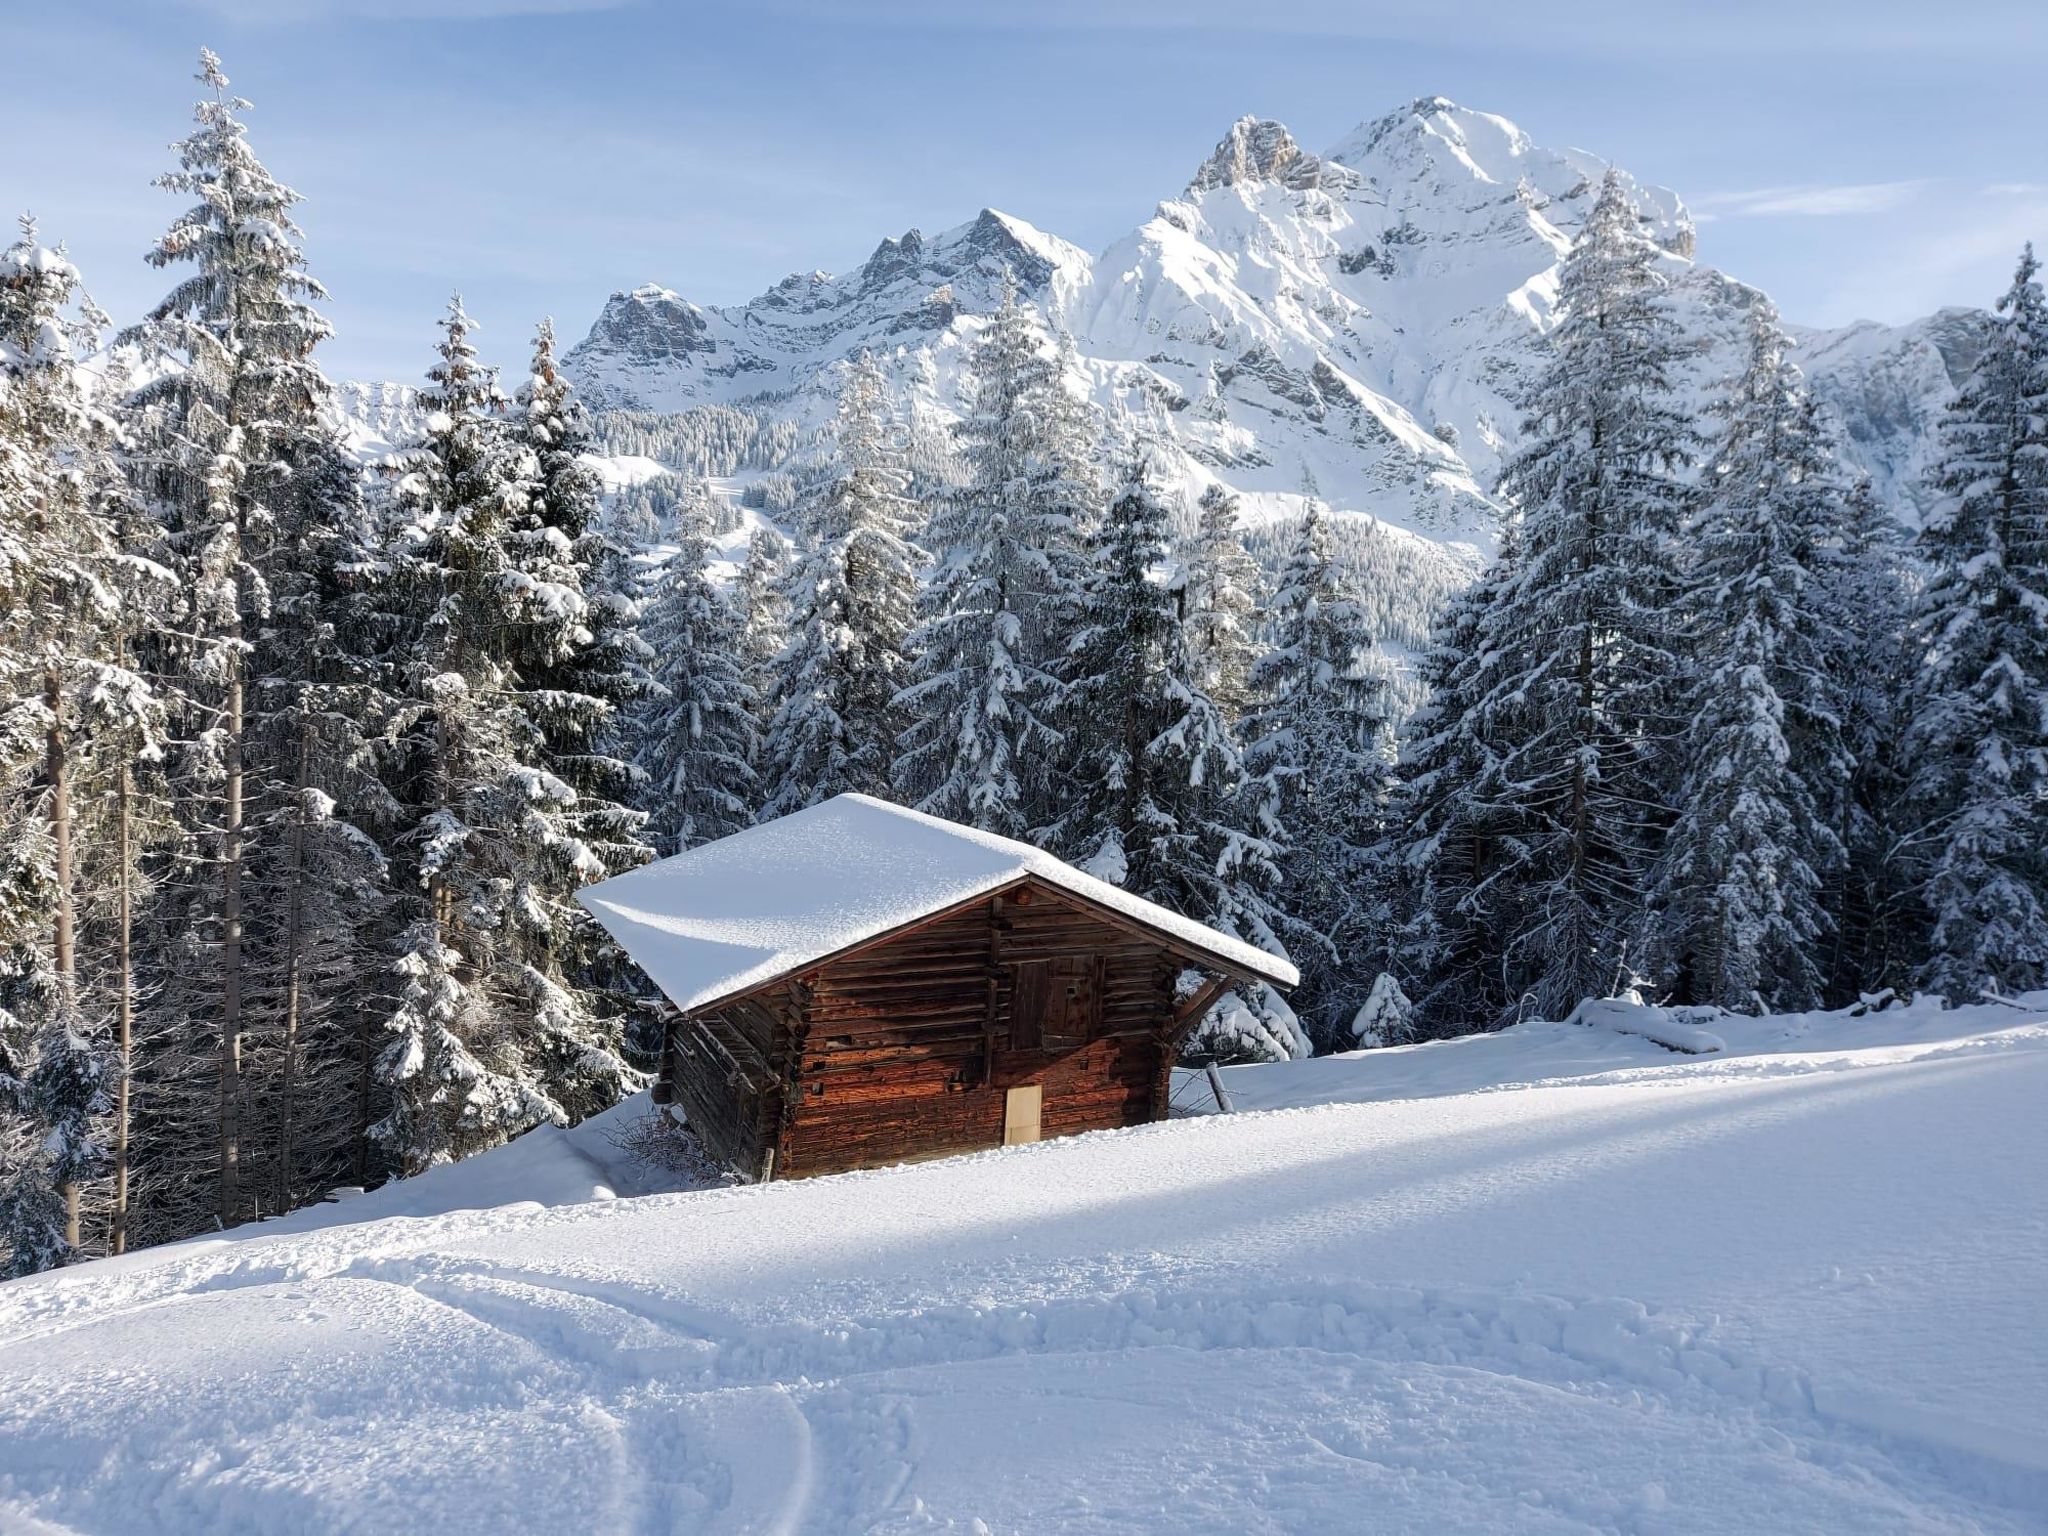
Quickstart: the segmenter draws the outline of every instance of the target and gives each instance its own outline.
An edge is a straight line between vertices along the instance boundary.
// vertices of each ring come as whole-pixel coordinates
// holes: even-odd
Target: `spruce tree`
[[[1380,969],[1376,948],[1384,943],[1382,900],[1371,857],[1392,788],[1393,754],[1385,675],[1374,667],[1373,644],[1358,595],[1334,557],[1327,515],[1311,482],[1305,489],[1303,514],[1269,606],[1267,647],[1251,670],[1256,702],[1242,724],[1246,766],[1264,825],[1280,845],[1285,906],[1298,939],[1289,943],[1304,977],[1292,1000],[1311,1036],[1322,1049],[1337,1046],[1369,978]]]
[[[1836,647],[1824,583],[1842,522],[1842,498],[1822,431],[1811,412],[1774,311],[1761,298],[1754,304],[1748,365],[1721,411],[1727,422],[1711,456],[1703,509],[1690,530],[1691,555],[1680,610],[1692,672],[1675,794],[1676,816],[1655,871],[1652,900],[1659,910],[1659,973],[1680,1000],[1751,1012],[1798,1011],[1818,1006],[1823,983],[1822,944],[1832,927],[1823,892],[1842,859],[1830,802],[1852,769],[1840,738],[1840,714],[1830,662]]]
[[[586,459],[593,448],[588,418],[556,363],[552,322],[542,321],[528,379],[519,392],[511,436],[535,466],[523,514],[515,518],[507,540],[520,619],[510,634],[508,659],[522,708],[540,735],[536,764],[569,788],[575,798],[547,817],[563,849],[595,858],[597,869],[566,859],[531,887],[535,918],[526,965],[542,978],[534,990],[543,1034],[536,1064],[543,1087],[577,1119],[610,1106],[627,1086],[615,1067],[624,1021],[646,992],[646,984],[605,930],[573,898],[581,884],[636,867],[655,855],[643,836],[647,818],[630,736],[631,714],[652,686],[628,555],[615,545],[601,513],[601,483]]]
[[[526,524],[539,464],[505,429],[496,379],[478,361],[469,338],[474,325],[456,300],[442,323],[444,338],[422,404],[428,413],[424,442],[405,459],[396,497],[401,521],[388,562],[408,628],[395,652],[400,753],[392,765],[406,824],[396,843],[410,912],[399,946],[400,995],[376,1069],[391,1110],[371,1131],[405,1175],[482,1150],[545,1120],[565,1121],[569,1111],[549,1089],[559,1049],[590,1099],[614,1096],[628,1075],[617,1051],[596,1040],[550,959],[563,886],[603,874],[603,862],[563,825],[576,791],[541,764],[546,744],[508,655],[508,638],[532,618],[532,599],[511,542]]]
[[[773,714],[778,662],[790,639],[788,589],[792,554],[789,541],[765,522],[752,530],[730,599],[738,629],[736,654],[741,678],[750,693],[757,729],[764,733]]]
[[[1905,742],[1916,662],[1909,632],[1918,598],[1906,551],[1906,534],[1863,479],[1845,497],[1838,556],[1826,573],[1826,603],[1836,642],[1830,657],[1831,678],[1840,713],[1840,736],[1851,770],[1830,801],[1830,820],[1843,852],[1828,902],[1835,926],[1829,969],[1829,1001],[1839,1005],[1886,988],[1903,990],[1910,984],[1915,934],[1912,862],[1906,843],[1912,816],[1906,793],[1910,762]]]
[[[348,520],[353,477],[341,455],[315,350],[330,330],[313,306],[324,293],[308,272],[291,211],[299,199],[256,159],[218,58],[202,51],[196,129],[178,146],[179,166],[158,184],[193,200],[148,255],[152,265],[192,267],[134,334],[146,351],[171,361],[136,396],[135,475],[161,523],[163,558],[178,577],[179,608],[140,658],[172,680],[174,805],[185,845],[165,869],[150,918],[157,934],[154,986],[173,1033],[149,1042],[153,1149],[167,1167],[186,1159],[203,1113],[211,1118],[216,1155],[210,1172],[190,1167],[156,1182],[167,1202],[152,1218],[164,1234],[190,1230],[205,1217],[230,1224],[267,1208],[265,1129],[255,1124],[254,1082],[270,1078],[276,1063],[261,1058],[280,1041],[305,927],[278,920],[313,876],[289,870],[308,832],[299,758],[318,707],[301,687],[309,658],[300,651],[324,575],[310,565],[329,550],[313,531]],[[193,1070],[202,1052],[214,1058],[210,1111]],[[301,613],[279,619],[279,600],[302,604]],[[332,967],[337,977],[359,969],[354,955]]]
[[[1503,780],[1506,721],[1516,708],[1507,659],[1487,641],[1501,589],[1513,583],[1518,564],[1511,534],[1491,567],[1446,605],[1417,670],[1426,700],[1406,723],[1390,822],[1389,877],[1394,884],[1399,968],[1413,997],[1416,1028],[1427,1036],[1449,1036],[1494,1026],[1506,1020],[1517,1003],[1501,963],[1519,915],[1512,882],[1502,880],[1520,826]]]
[[[642,614],[643,636],[655,659],[652,692],[639,711],[636,733],[653,838],[660,853],[675,854],[750,826],[760,803],[755,764],[758,747],[754,693],[747,677],[743,618],[708,575],[712,509],[700,485],[686,491],[674,511],[670,550],[653,576]],[[757,536],[747,569],[762,573],[768,569],[764,541]]]
[[[1048,769],[1061,753],[1060,675],[1082,585],[1081,547],[1093,498],[1082,412],[1045,354],[1041,339],[1006,279],[1002,304],[975,342],[970,360],[973,406],[959,428],[968,483],[939,500],[926,541],[936,567],[921,596],[919,623],[909,639],[913,678],[898,700],[909,721],[894,771],[899,794],[923,810],[1007,835],[1034,836],[1052,819],[1060,793]]]
[[[1181,561],[1184,571],[1188,642],[1199,663],[1199,683],[1233,728],[1252,704],[1250,676],[1257,655],[1256,630],[1262,583],[1257,565],[1242,543],[1237,499],[1221,486],[1206,487],[1198,504],[1195,531],[1184,543]]]
[[[81,846],[92,834],[94,791],[107,757],[101,693],[123,698],[136,682],[113,661],[129,583],[115,533],[119,478],[112,456],[114,426],[82,387],[79,364],[95,343],[103,319],[79,291],[77,271],[62,252],[41,246],[32,221],[23,219],[21,239],[0,254],[0,782],[7,792],[0,816],[0,1229],[8,1273],[31,1273],[80,1255],[83,1187],[106,1163],[100,1120],[108,1108],[109,1050],[80,962]]]
[[[1671,631],[1679,583],[1680,530],[1691,496],[1679,475],[1691,460],[1694,428],[1672,395],[1671,375],[1684,342],[1665,304],[1659,250],[1642,235],[1619,178],[1610,172],[1559,277],[1560,319],[1550,338],[1551,361],[1536,383],[1521,448],[1506,466],[1500,490],[1516,511],[1516,559],[1490,608],[1480,645],[1513,669],[1489,722],[1501,761],[1488,814],[1515,830],[1493,846],[1504,862],[1487,877],[1513,924],[1503,936],[1504,993],[1542,1016],[1563,1018],[1585,997],[1611,995],[1648,965],[1647,880],[1668,823],[1686,668]]]
[[[1096,537],[1069,656],[1066,733],[1072,753],[1065,775],[1075,792],[1067,814],[1053,829],[1052,846],[1099,876],[1182,912],[1207,915],[1215,908],[1212,850],[1204,847],[1208,807],[1205,787],[1228,793],[1238,776],[1237,753],[1215,703],[1198,685],[1182,617],[1185,589],[1181,573],[1167,571],[1169,519],[1140,462],[1128,475]]]
[[[764,746],[765,816],[780,816],[845,792],[888,795],[897,739],[906,725],[896,698],[909,679],[904,647],[914,616],[920,554],[906,537],[909,515],[900,456],[892,446],[884,380],[871,355],[864,352],[850,365],[842,391],[837,424],[836,466],[809,521],[808,540],[788,587],[790,642],[778,661],[774,711]]]
[[[1911,789],[1920,824],[1914,839],[1923,856],[1922,897],[1931,925],[1921,983],[1957,1002],[2048,985],[2048,658],[2048,308],[2030,245],[1998,309],[1990,340],[1944,421],[1938,484],[1944,497],[1922,531],[1920,548],[1933,568],[1919,640],[1927,657],[1910,734]]]

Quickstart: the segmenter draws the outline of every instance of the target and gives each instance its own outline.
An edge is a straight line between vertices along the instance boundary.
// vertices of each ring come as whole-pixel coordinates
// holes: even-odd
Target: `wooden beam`
[[[1238,979],[1222,972],[1213,975],[1175,1010],[1171,1033],[1177,1036],[1194,1025]]]

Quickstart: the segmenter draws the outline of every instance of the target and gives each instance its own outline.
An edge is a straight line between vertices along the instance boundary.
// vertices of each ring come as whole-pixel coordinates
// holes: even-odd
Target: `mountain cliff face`
[[[911,419],[941,424],[959,413],[964,349],[1010,277],[1062,346],[1073,385],[1098,408],[1112,446],[1138,441],[1190,497],[1213,481],[1239,491],[1253,524],[1296,508],[1305,472],[1336,509],[1372,516],[1386,551],[1437,569],[1446,585],[1491,550],[1496,509],[1490,496],[1554,315],[1558,264],[1591,207],[1607,163],[1585,152],[1544,150],[1508,121],[1432,96],[1364,124],[1321,155],[1304,150],[1278,122],[1242,119],[1148,220],[1095,256],[993,209],[946,233],[885,239],[857,273],[794,275],[744,306],[701,308],[658,286],[615,295],[564,366],[593,405],[663,412],[732,404],[807,424],[829,418],[841,364],[864,347],[877,355]],[[1954,309],[1902,329],[1871,325],[1802,333],[1801,361],[1839,424],[1843,452],[1912,518],[1933,424],[1971,355],[1981,316]],[[1695,229],[1675,193],[1624,179],[1646,232],[1664,251],[1676,308],[1695,344],[1682,384],[1702,407],[1737,369],[1755,290],[1695,260]]]

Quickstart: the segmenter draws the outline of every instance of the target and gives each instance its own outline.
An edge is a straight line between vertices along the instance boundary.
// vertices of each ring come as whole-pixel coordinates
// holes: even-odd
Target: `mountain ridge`
[[[741,305],[697,306],[657,286],[614,294],[564,367],[594,405],[661,411],[737,403],[819,424],[826,419],[837,366],[863,348],[874,352],[914,415],[957,416],[963,345],[997,302],[1006,269],[1050,335],[1072,343],[1072,383],[1110,421],[1157,442],[1189,494],[1216,480],[1250,497],[1252,515],[1284,509],[1307,470],[1334,505],[1435,540],[1491,547],[1492,481],[1517,432],[1524,391],[1554,311],[1556,268],[1610,163],[1586,151],[1544,149],[1508,119],[1426,95],[1358,126],[1320,155],[1304,149],[1278,120],[1247,116],[1233,123],[1185,185],[1133,230],[1092,255],[1019,217],[989,208],[949,230],[885,237],[855,272],[795,274]],[[1911,476],[1925,457],[1914,442],[1947,398],[1969,311],[1950,311],[1907,326],[1800,331],[1818,395],[1841,415],[1844,455],[1914,516]],[[1702,401],[1732,369],[1745,313],[1760,291],[1696,260],[1697,230],[1678,195],[1620,172],[1646,232],[1666,253],[1675,303],[1700,347],[1685,384]]]

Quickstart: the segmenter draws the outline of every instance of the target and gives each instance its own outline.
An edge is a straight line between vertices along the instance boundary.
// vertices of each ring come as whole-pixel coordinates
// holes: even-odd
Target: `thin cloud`
[[[1878,213],[1898,208],[1916,199],[1927,185],[1921,180],[1878,183],[1786,186],[1713,194],[1689,200],[1689,205],[1703,223],[1719,219],[1778,216],[1832,217]]]
[[[245,23],[295,23],[318,20],[488,20],[512,17],[585,13],[624,8],[637,0],[185,0],[188,6],[231,21]]]

